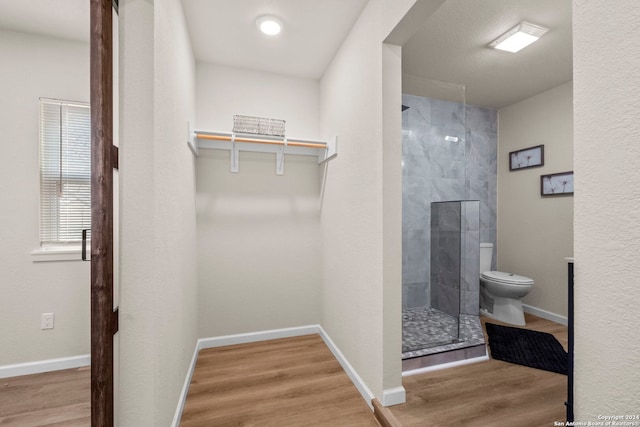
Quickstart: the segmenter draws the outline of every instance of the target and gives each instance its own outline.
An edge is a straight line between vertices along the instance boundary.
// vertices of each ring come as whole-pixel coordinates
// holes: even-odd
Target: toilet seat
[[[496,283],[500,283],[512,285],[534,285],[534,280],[530,278],[523,276],[517,275],[512,273],[497,271],[486,271],[481,274],[481,278],[488,281],[492,281]]]

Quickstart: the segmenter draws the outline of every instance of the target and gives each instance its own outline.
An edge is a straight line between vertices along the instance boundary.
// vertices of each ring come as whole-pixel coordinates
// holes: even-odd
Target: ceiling
[[[466,103],[494,108],[501,108],[572,80],[572,17],[571,0],[494,0],[486,1],[464,0],[447,0],[403,47],[403,73],[421,77],[408,79],[415,82],[424,78],[466,85]],[[523,20],[550,29],[538,42],[515,54],[495,50],[487,47],[489,43]],[[422,86],[430,86],[425,81]]]
[[[320,78],[360,14],[368,0],[182,0],[195,55],[199,61],[252,69],[315,79]],[[255,22],[258,17],[266,14],[278,16],[283,22],[283,30],[277,37],[264,36],[258,29]]]
[[[494,108],[500,108],[572,80],[571,0],[447,0],[403,47],[403,72],[409,76],[404,80],[424,86],[428,79],[464,84],[466,103]],[[367,2],[362,0],[182,0],[196,58],[200,61],[315,79],[320,78]],[[22,31],[77,40],[88,40],[89,27],[88,20],[88,0],[0,0],[0,28]],[[536,43],[515,54],[497,51],[486,47],[488,43],[522,20],[547,27],[551,30]],[[265,37],[256,28],[255,19],[264,14],[274,14],[284,22],[283,32],[277,37]]]

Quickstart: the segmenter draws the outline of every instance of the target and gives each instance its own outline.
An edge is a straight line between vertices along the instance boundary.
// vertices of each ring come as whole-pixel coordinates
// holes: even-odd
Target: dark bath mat
[[[492,358],[508,362],[567,375],[567,369],[568,355],[560,343],[552,334],[519,328],[498,325],[486,322],[486,326]]]

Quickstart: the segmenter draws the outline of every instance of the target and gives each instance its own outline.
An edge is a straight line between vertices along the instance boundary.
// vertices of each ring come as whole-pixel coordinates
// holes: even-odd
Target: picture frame
[[[512,171],[536,167],[540,167],[544,165],[544,144],[510,152],[509,155],[509,170]]]
[[[573,171],[564,172],[551,174],[541,175],[540,180],[541,196],[549,196],[572,195],[574,192],[574,178]]]

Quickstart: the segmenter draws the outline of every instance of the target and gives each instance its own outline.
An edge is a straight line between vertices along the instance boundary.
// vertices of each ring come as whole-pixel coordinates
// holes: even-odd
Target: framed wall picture
[[[540,145],[531,147],[515,151],[509,152],[509,170],[511,171],[535,167],[539,167],[544,165],[544,145]]]
[[[558,173],[545,175],[541,175],[541,196],[568,195],[573,194],[574,190],[574,178],[573,171],[572,171]]]

